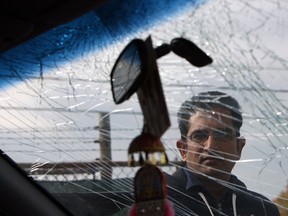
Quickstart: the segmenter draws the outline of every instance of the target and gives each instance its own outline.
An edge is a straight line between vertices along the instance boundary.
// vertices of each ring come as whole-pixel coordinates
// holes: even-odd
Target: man
[[[177,145],[185,165],[177,170],[172,176],[166,174],[166,179],[168,187],[168,195],[173,204],[176,215],[212,215],[253,216],[259,215],[276,216],[280,214],[277,208],[269,199],[257,193],[247,190],[246,186],[235,176],[231,174],[236,161],[240,159],[241,153],[245,143],[245,139],[240,136],[240,129],[242,125],[242,115],[239,103],[232,97],[224,93],[215,91],[201,93],[184,102],[181,106],[178,113],[178,121],[181,134],[181,139],[177,141]]]

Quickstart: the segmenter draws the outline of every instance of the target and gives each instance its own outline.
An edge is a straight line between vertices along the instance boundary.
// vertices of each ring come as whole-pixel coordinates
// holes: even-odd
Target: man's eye
[[[233,135],[229,132],[225,131],[217,131],[213,133],[213,135],[215,138],[219,138],[225,140],[230,140],[232,136]]]
[[[194,133],[192,136],[192,139],[197,140],[203,140],[207,139],[207,133],[201,132],[196,132],[198,133]]]
[[[216,137],[225,137],[230,135],[226,132],[222,131],[217,131],[213,133],[213,136]]]

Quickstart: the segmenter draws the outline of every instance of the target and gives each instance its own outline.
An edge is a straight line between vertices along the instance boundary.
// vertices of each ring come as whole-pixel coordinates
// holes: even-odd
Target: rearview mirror
[[[139,39],[134,39],[127,45],[120,55],[116,61],[111,73],[111,82],[113,98],[115,103],[119,104],[128,99],[134,94],[145,79],[146,75],[147,65],[147,49],[144,41]]]
[[[130,42],[125,48],[120,55],[116,61],[111,73],[111,82],[113,98],[115,103],[119,104],[128,99],[138,90],[145,81],[148,75],[148,68],[151,63],[148,58],[151,58],[152,52],[155,53],[155,58],[157,59],[168,54],[171,50],[177,55],[184,58],[194,66],[198,67],[202,67],[212,63],[213,59],[209,56],[194,43],[184,38],[174,38],[170,44],[164,44],[158,47],[151,49],[148,55],[147,45],[144,40],[139,39],[135,39]],[[155,67],[157,68],[157,64]]]

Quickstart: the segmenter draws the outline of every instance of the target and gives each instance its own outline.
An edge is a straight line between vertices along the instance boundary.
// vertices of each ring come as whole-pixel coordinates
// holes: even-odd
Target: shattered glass
[[[120,52],[134,38],[144,39],[150,35],[156,47],[177,37],[183,37],[192,41],[213,58],[213,64],[198,69],[171,52],[157,61],[164,93],[172,125],[162,138],[171,165],[162,169],[172,174],[182,160],[175,143],[180,137],[177,125],[176,113],[181,103],[186,99],[199,92],[211,90],[217,90],[225,92],[236,98],[242,107],[244,122],[241,133],[246,139],[246,145],[233,171],[250,189],[265,195],[272,200],[279,196],[287,184],[288,162],[288,54],[286,50],[288,46],[287,32],[288,26],[287,16],[288,2],[282,1],[254,0],[256,1],[209,0],[211,1],[191,1],[174,11],[170,8],[167,13],[149,14],[149,8],[153,3],[149,1],[140,5],[132,5],[138,10],[132,10],[135,16],[140,14],[146,22],[142,23],[127,19],[126,22],[110,25],[111,19],[103,8],[90,13],[72,22],[56,28],[22,45],[0,55],[1,85],[0,98],[1,126],[0,124],[1,137],[0,148],[21,166],[36,180],[52,193],[64,193],[74,191],[90,193],[113,200],[114,191],[131,192],[132,182],[122,181],[111,184],[100,179],[111,179],[133,178],[138,168],[128,168],[127,163],[127,149],[132,140],[142,132],[143,117],[136,94],[118,106],[113,101],[110,82],[110,72]],[[123,195],[116,205],[130,206],[126,203],[131,200]],[[123,13],[133,9],[119,7]],[[108,195],[98,192],[112,192]]]

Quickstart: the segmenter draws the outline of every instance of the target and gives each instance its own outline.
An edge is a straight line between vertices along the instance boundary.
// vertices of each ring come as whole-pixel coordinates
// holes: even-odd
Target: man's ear
[[[242,152],[242,150],[246,143],[246,139],[244,137],[241,137],[237,138],[237,151],[239,158],[240,159]]]
[[[176,145],[181,155],[183,161],[186,161],[187,145],[187,143],[182,140],[177,140]]]

